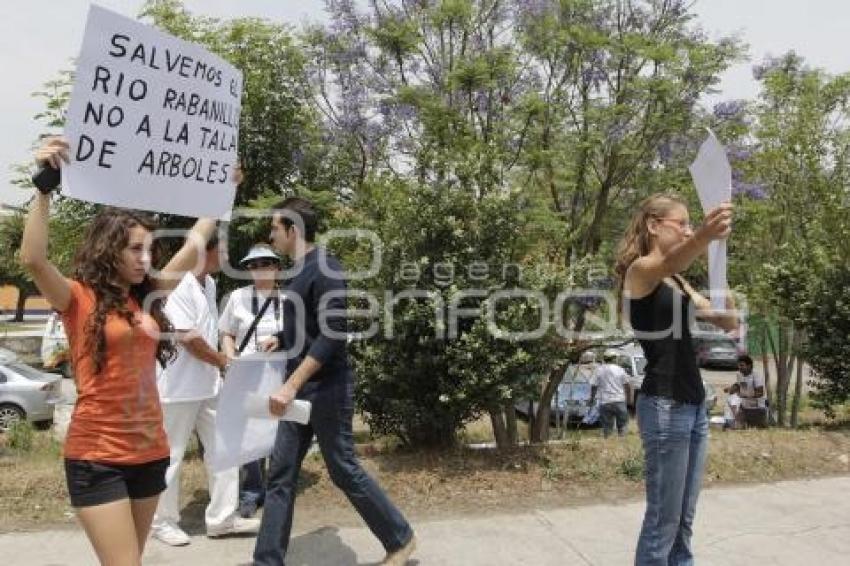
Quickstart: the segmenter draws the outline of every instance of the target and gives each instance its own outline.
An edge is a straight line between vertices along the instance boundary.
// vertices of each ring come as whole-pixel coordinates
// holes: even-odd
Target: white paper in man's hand
[[[689,168],[703,208],[706,213],[726,201],[731,201],[731,168],[724,148],[712,131],[708,129],[708,136],[701,146],[696,159]],[[712,308],[716,310],[726,310],[727,278],[727,246],[725,240],[712,242],[708,249],[709,283]]]
[[[309,401],[297,399],[290,403],[283,415],[279,417],[271,413],[269,407],[269,395],[255,394],[248,394],[245,399],[243,404],[246,416],[250,418],[284,420],[297,422],[301,424],[307,424],[309,420],[311,408],[311,404]]]
[[[250,397],[264,397],[267,403],[268,397],[279,388],[283,381],[285,368],[284,360],[277,354],[257,353],[238,358],[231,364],[219,395],[216,417],[215,436],[215,445],[211,458],[213,470],[219,471],[231,468],[270,455],[273,446],[278,426],[277,419],[261,418],[253,418],[246,409],[246,400]]]

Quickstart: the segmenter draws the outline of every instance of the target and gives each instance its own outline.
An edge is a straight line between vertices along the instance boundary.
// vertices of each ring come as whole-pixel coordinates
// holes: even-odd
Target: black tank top
[[[681,294],[663,281],[647,296],[633,300],[626,299],[630,321],[647,359],[645,377],[640,391],[644,394],[670,398],[681,402],[699,404],[705,399],[705,392],[696,360],[690,332],[692,322],[691,299],[675,275],[674,280],[681,290]]]

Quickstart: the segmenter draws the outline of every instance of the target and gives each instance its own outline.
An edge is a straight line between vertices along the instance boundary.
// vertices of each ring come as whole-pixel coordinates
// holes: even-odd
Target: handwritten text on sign
[[[158,30],[99,7],[93,5],[89,13],[83,45],[78,64],[65,133],[71,146],[72,164],[63,172],[63,190],[66,195],[98,203],[198,217],[205,216],[228,218],[236,191],[231,177],[236,163],[242,76],[233,66],[197,45],[170,36]]]

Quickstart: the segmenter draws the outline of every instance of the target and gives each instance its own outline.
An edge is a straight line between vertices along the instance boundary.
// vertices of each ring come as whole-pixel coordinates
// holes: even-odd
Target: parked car
[[[8,362],[17,361],[18,355],[14,351],[4,348],[0,347],[0,363],[4,363]]]
[[[67,338],[61,318],[56,312],[52,312],[48,317],[45,326],[42,339],[41,350],[41,355],[42,365],[45,370],[59,372],[65,377],[72,377],[70,358],[70,352]]]
[[[596,366],[592,352],[586,352],[578,364],[571,364],[567,366],[550,404],[550,423],[556,426],[560,424],[577,424],[582,422],[591,410],[591,390],[590,379]],[[535,400],[522,400],[515,403],[515,410],[521,418],[529,418],[529,411],[536,413],[540,404]]]
[[[722,333],[701,333],[693,335],[693,341],[697,362],[700,367],[711,367],[729,369],[737,369],[737,360],[739,352],[737,343],[726,335]]]
[[[43,372],[17,361],[0,362],[0,431],[4,431],[16,423],[25,420],[40,425],[49,425],[53,419],[55,406],[61,398],[60,377],[54,374]]]
[[[557,388],[550,405],[550,424],[581,422],[590,411],[592,406],[590,402],[592,387],[589,381],[598,364],[595,359],[601,359],[601,353],[606,350],[612,350],[617,353],[616,363],[626,371],[630,387],[627,393],[627,406],[633,410],[643,381],[647,363],[642,348],[635,342],[613,347],[600,347],[598,357],[594,351],[588,351],[583,354],[579,363],[568,365]],[[529,409],[536,414],[539,404],[536,400],[522,400],[515,403],[515,409],[520,418],[528,418]],[[703,380],[704,388],[706,392],[706,405],[709,412],[717,405],[717,395],[712,385]]]

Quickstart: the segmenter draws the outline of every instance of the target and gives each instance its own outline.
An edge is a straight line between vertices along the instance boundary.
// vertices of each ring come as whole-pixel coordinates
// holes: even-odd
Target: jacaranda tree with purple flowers
[[[736,41],[712,42],[697,30],[684,2],[589,0],[427,0],[372,1],[366,6],[350,0],[327,0],[329,24],[310,28],[305,35],[309,73],[315,99],[334,142],[353,157],[345,176],[355,209],[367,201],[377,179],[399,178],[399,186],[440,192],[441,198],[459,198],[475,207],[498,195],[522,195],[515,203],[536,219],[518,239],[508,233],[491,235],[498,244],[484,260],[535,258],[554,270],[609,261],[614,234],[621,231],[629,210],[641,197],[660,188],[657,179],[666,179],[664,165],[655,158],[662,144],[691,129],[697,99],[715,83],[718,75],[740,52]],[[468,349],[477,344],[483,351],[470,353],[491,382],[489,392],[460,389],[457,393],[473,408],[500,390],[507,407],[524,376],[504,375],[505,382],[492,378],[492,366],[485,363],[494,344],[460,338]],[[549,402],[560,375],[553,357],[542,390],[533,441],[546,440]],[[565,316],[577,331],[585,318],[583,312],[597,303],[572,301]],[[400,372],[395,392],[382,388],[382,395],[407,395],[413,403],[423,403],[421,390],[405,386]],[[435,263],[454,252],[435,241],[428,256]],[[364,218],[388,225],[391,220],[359,207]],[[410,201],[410,191],[398,190],[391,197]],[[428,351],[445,362],[449,350]],[[446,379],[423,374],[414,381]],[[571,345],[562,343],[562,358]],[[363,373],[366,381],[378,370]],[[461,226],[475,234],[475,225]],[[429,413],[442,414],[437,405]],[[375,348],[394,349],[386,343]]]

